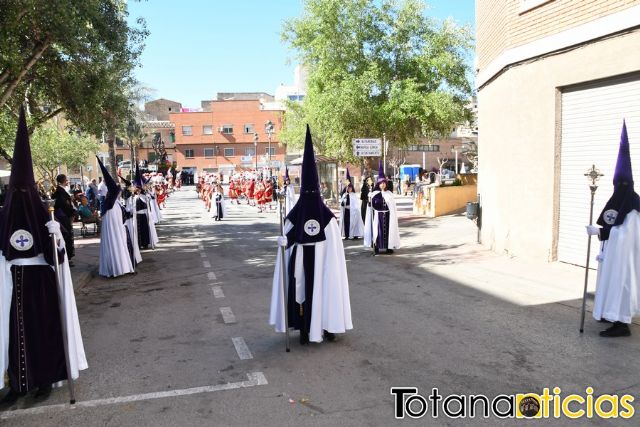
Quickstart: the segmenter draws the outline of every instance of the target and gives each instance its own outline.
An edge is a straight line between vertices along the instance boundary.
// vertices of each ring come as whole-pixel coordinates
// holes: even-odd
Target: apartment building
[[[246,97],[237,95],[226,99],[207,101],[207,111],[174,113],[170,114],[170,120],[175,126],[176,158],[178,169],[201,173],[205,172],[222,174],[228,176],[234,171],[256,169],[262,170],[270,165],[274,172],[284,165],[285,147],[279,144],[278,133],[282,125],[282,111],[266,108],[263,99],[242,99]]]
[[[612,179],[622,123],[626,118],[636,175],[640,170],[640,144],[640,0],[476,0],[478,113],[479,139],[479,190],[482,209],[482,242],[498,252],[540,260],[559,261],[582,265],[586,258],[586,241],[584,226],[588,223],[590,197],[589,182],[584,175],[594,163],[604,174],[596,194],[595,212],[599,213],[612,191]],[[597,238],[591,253],[596,253]]]

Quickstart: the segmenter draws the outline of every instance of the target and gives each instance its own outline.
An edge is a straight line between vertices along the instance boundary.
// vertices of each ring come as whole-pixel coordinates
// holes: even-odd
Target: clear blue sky
[[[303,0],[144,0],[140,2],[129,1],[130,22],[143,16],[150,32],[146,42],[146,47],[141,59],[142,67],[136,70],[136,76],[144,86],[154,89],[153,98],[165,98],[180,102],[187,107],[199,107],[201,100],[214,98],[217,92],[265,92],[273,94],[279,84],[293,84],[293,73],[296,63],[292,53],[280,40],[281,25],[285,20],[302,15]],[[427,15],[440,19],[451,17],[460,24],[474,24],[474,0],[430,0]]]

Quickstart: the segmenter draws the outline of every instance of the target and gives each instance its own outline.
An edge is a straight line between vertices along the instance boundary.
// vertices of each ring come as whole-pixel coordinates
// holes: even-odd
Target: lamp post
[[[454,171],[457,176],[458,173],[458,153],[459,149],[454,146],[453,145],[451,149],[455,154],[455,171]]]
[[[265,124],[265,132],[267,133],[268,139],[268,151],[267,155],[269,172],[269,177],[273,176],[272,175],[271,166],[271,142],[272,136],[274,129],[274,125],[269,119]]]
[[[255,165],[255,169],[257,175],[258,169],[258,165],[257,150],[258,138],[259,138],[257,132],[254,132],[253,136],[254,146]]]

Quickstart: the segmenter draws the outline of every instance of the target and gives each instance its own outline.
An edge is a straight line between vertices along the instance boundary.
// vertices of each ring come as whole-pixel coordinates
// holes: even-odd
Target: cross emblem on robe
[[[20,234],[19,239],[16,240],[16,243],[20,245],[23,249],[30,240],[23,235],[21,235]]]
[[[309,230],[313,233],[315,231],[316,227],[312,224],[311,223],[308,227]]]
[[[607,222],[614,222],[617,216],[611,213],[610,213],[606,215],[606,218]]]

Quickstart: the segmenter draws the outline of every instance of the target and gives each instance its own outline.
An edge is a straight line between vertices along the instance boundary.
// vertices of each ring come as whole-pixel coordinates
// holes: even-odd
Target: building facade
[[[498,252],[535,259],[583,264],[586,258],[586,241],[584,226],[588,223],[590,191],[584,174],[594,163],[605,175],[600,181],[594,210],[598,214],[612,192],[612,178],[623,119],[627,122],[633,159],[640,159],[640,57],[640,0],[476,0],[478,113],[479,139],[479,188],[482,218],[481,241]],[[640,162],[634,161],[638,174]],[[592,252],[596,252],[597,238]]]
[[[279,144],[278,133],[282,125],[282,110],[266,109],[260,99],[239,100],[232,99],[210,101],[210,111],[174,113],[169,116],[175,127],[177,169],[200,173],[220,173],[227,176],[236,171],[257,169],[262,170],[270,165],[275,174],[284,163],[285,147]],[[272,125],[269,132],[267,125],[269,121]]]

